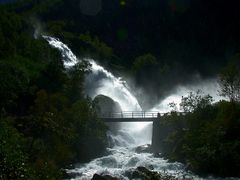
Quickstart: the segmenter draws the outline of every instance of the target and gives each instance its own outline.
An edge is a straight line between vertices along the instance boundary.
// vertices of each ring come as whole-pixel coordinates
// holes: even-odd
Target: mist
[[[175,103],[177,106],[177,111],[181,111],[179,105],[181,102],[182,97],[186,97],[190,92],[197,92],[199,89],[203,95],[209,95],[213,98],[213,102],[217,102],[221,100],[228,100],[225,98],[220,96],[219,93],[220,89],[217,78],[215,78],[204,80],[200,78],[196,78],[196,82],[191,84],[185,85],[178,85],[175,87],[174,87],[172,92],[157,104],[152,107],[151,110],[152,111],[158,111],[162,113],[170,112],[172,110],[169,105],[169,103]]]

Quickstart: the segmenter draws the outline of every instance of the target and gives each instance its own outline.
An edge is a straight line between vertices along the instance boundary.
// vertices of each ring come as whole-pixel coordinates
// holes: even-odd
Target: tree
[[[178,108],[176,103],[175,102],[171,102],[167,105],[171,108],[171,112],[177,112]]]
[[[26,143],[26,139],[24,139],[23,135],[18,132],[10,123],[14,119],[10,118],[6,118],[0,117],[0,179],[37,179],[33,177],[33,172],[28,162],[28,158],[29,158],[25,151]]]
[[[100,58],[109,59],[113,56],[113,49],[110,47],[104,42],[100,40],[97,36],[93,37],[91,36],[89,32],[84,33],[86,34],[80,34],[79,39],[80,40],[88,45],[90,45],[90,46],[93,50],[92,54],[93,53],[96,53]]]
[[[157,65],[157,61],[156,57],[151,54],[144,54],[144,55],[137,57],[134,62],[132,67],[132,71],[137,74],[139,72],[142,70],[143,70],[143,68],[149,67]]]
[[[182,97],[182,99],[180,105],[180,109],[184,111],[185,112],[191,112],[198,109],[202,109],[211,104],[213,100],[211,96],[209,95],[202,95],[202,93],[199,89],[196,93],[190,92],[188,96],[186,97]]]
[[[229,98],[229,99],[231,102],[235,102],[240,100],[240,73],[239,69],[235,63],[230,63],[227,67],[226,66],[220,74],[219,77],[220,90],[220,94],[221,96]]]

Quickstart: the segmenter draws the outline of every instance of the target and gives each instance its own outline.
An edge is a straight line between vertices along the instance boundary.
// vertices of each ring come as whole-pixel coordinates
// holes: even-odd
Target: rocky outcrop
[[[114,101],[114,100],[107,96],[101,95],[99,95],[94,98],[94,104],[95,102],[98,108],[97,113],[100,114],[105,114],[111,112],[121,112],[122,110],[118,102]]]
[[[109,113],[116,112],[121,112],[122,110],[118,102],[114,101],[114,100],[107,96],[101,95],[99,95],[94,98],[94,102],[97,106],[97,112],[98,116],[103,116],[107,115],[107,117]],[[119,123],[107,123],[107,124],[109,128],[112,132],[116,132],[119,128]]]

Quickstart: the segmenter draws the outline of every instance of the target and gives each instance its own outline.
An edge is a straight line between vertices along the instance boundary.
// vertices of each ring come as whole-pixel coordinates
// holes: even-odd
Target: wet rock
[[[133,170],[132,177],[130,178],[136,179],[134,178],[139,179],[143,179],[147,180],[154,179],[159,179],[158,177],[158,173],[154,172],[151,171],[144,167],[138,167],[134,172]]]
[[[95,173],[92,179],[93,180],[105,180],[103,176],[96,174]]]
[[[135,179],[152,180],[176,180],[176,178],[170,175],[164,174],[165,173],[160,173],[153,171],[150,170],[145,167],[139,166],[141,167],[136,167],[138,168],[134,170],[130,173],[129,171],[127,174],[129,179]]]
[[[110,98],[110,97],[102,95],[99,95],[94,98],[93,102],[98,105],[99,109],[97,111],[98,114],[101,115],[106,115],[110,112],[121,112],[122,110],[119,103]]]
[[[119,180],[117,178],[109,175],[104,175],[94,174],[93,178],[90,180]]]
[[[147,167],[151,170],[153,170],[154,169],[153,165],[150,165]]]
[[[103,177],[107,180],[118,180],[118,178],[108,175],[104,175]]]
[[[139,146],[135,148],[135,152],[138,153],[151,153],[152,152],[152,148],[150,144],[146,144],[146,145]]]
[[[111,112],[122,112],[122,110],[119,103],[110,98],[110,97],[102,95],[99,95],[95,97],[93,101],[97,106],[97,115],[100,117],[107,117],[111,115]],[[120,123],[107,123],[108,126],[111,131],[117,131],[119,129],[120,125]]]
[[[152,156],[159,158],[163,157],[162,156],[160,153],[156,152],[152,154],[154,155]]]

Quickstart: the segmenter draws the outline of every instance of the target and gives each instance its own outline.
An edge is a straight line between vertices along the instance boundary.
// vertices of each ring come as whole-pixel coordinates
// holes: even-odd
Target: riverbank
[[[170,116],[162,117],[160,122],[158,122],[157,126],[152,128],[157,128],[158,133],[156,137],[154,147],[153,145],[154,152],[161,152],[162,156],[172,161],[176,161],[184,163],[187,167],[190,170],[201,176],[206,176],[210,174],[220,177],[240,177],[240,139],[239,141],[240,133],[240,107],[239,103],[232,103],[224,101],[213,104],[207,104],[204,106],[198,106],[193,111],[188,113],[184,116],[179,116],[176,112],[172,112]]]

